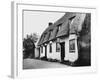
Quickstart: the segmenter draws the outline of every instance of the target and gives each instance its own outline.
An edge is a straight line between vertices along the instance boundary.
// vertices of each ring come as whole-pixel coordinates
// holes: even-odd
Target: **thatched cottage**
[[[66,12],[65,15],[60,18],[60,19],[53,23],[49,23],[48,27],[45,30],[42,34],[39,40],[37,46],[38,44],[39,56],[40,58],[45,57],[47,59],[55,59],[61,61],[61,62],[66,61],[74,62],[78,61],[78,60],[82,62],[83,61],[84,61],[89,64],[90,64],[90,45],[91,47],[90,43],[91,39],[90,30],[91,22],[90,24],[91,20],[90,22],[91,14],[89,13],[78,13]]]

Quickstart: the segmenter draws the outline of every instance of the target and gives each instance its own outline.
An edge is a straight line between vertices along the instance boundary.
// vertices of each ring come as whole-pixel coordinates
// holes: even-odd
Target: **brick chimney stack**
[[[48,26],[50,26],[54,23],[50,22],[49,21]]]

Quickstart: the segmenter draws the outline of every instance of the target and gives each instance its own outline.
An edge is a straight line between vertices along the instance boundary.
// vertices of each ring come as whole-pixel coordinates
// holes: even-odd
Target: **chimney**
[[[50,22],[49,21],[48,26],[50,26],[54,23]]]

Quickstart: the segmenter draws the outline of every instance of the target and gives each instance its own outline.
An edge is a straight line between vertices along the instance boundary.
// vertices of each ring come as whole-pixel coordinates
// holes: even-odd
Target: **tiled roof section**
[[[41,41],[41,40],[43,37],[41,36],[43,36],[42,34],[38,41],[37,45],[40,45]]]
[[[91,13],[87,13],[85,19],[85,23],[87,29],[88,27],[88,31],[92,32],[91,31]]]
[[[81,38],[82,40],[82,41],[90,45],[92,44],[90,44],[91,40],[91,14],[89,13],[87,13],[84,21],[82,26],[82,30],[80,35],[82,35],[80,36],[85,35]]]
[[[82,27],[82,25],[84,21],[86,14],[84,13],[85,14],[81,13],[83,14],[80,13],[78,14],[77,14],[75,18],[71,21],[70,28],[70,33],[75,33],[81,31]]]

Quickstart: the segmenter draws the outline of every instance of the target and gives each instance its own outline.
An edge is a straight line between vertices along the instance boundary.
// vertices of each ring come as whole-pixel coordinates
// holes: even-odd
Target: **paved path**
[[[46,68],[64,68],[69,66],[56,62],[50,62],[41,60],[33,59],[24,59],[23,64],[23,69],[33,69]]]

